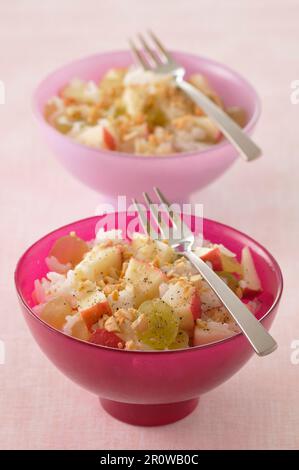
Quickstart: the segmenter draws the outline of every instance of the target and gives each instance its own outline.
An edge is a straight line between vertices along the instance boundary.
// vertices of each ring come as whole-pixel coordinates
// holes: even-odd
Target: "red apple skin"
[[[125,344],[123,340],[114,333],[108,331],[104,329],[98,329],[89,337],[89,342],[100,345],[119,349],[119,345],[121,345],[121,349],[125,347]]]
[[[221,255],[220,249],[218,247],[214,247],[216,248],[210,249],[212,250],[205,254],[200,257],[202,260],[206,262],[207,261],[211,263],[214,271],[220,271],[223,269]]]
[[[134,258],[134,262],[135,261],[141,265],[145,266],[149,266],[151,270],[156,271],[160,275],[162,282],[166,282],[168,278],[167,277],[165,273],[160,269],[157,267],[150,264],[149,262],[141,260]]]
[[[217,144],[218,143],[221,141],[221,140],[223,136],[222,132],[220,131],[219,131],[215,140]]]
[[[88,308],[81,311],[81,316],[87,327],[90,330],[92,326],[93,325],[105,314],[110,315],[108,316],[112,315],[112,311],[110,305],[107,300],[103,302],[100,302]]]
[[[250,299],[252,299],[256,297],[260,294],[262,293],[262,291],[261,289],[257,290],[254,290],[250,288],[245,287],[243,290],[243,298]]]
[[[197,292],[196,291],[192,297],[190,308],[191,308],[191,312],[193,316],[194,321],[195,321],[201,317],[201,303],[200,298]]]
[[[114,138],[110,132],[104,127],[103,128],[103,140],[106,146],[109,150],[116,150],[116,143]]]
[[[147,261],[139,260],[135,258],[134,258],[136,262],[142,264],[140,265],[145,265],[151,267],[149,268],[155,271],[160,274],[161,279],[164,281],[168,280],[166,275],[162,270],[157,267],[152,265],[148,262]]]
[[[241,262],[244,272],[244,276],[245,286],[243,290],[243,296],[250,299],[255,297],[262,292],[262,288],[260,280],[250,251],[248,247],[244,247],[242,251]]]

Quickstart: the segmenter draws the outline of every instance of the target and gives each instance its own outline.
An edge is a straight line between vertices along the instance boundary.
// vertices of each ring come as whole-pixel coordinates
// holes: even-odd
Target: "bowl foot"
[[[198,403],[198,398],[176,403],[162,404],[153,404],[149,405],[141,404],[134,404],[118,402],[100,398],[100,402],[105,411],[115,418],[126,423],[139,426],[157,426],[169,424],[178,421],[193,412]]]

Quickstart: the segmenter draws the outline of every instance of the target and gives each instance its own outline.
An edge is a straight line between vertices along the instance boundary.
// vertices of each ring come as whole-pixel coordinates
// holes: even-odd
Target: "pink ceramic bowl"
[[[42,81],[37,88],[34,94],[34,109],[45,140],[65,168],[86,185],[105,195],[105,199],[114,202],[118,195],[135,196],[143,191],[150,190],[154,186],[162,187],[172,201],[183,202],[188,202],[191,194],[207,185],[214,180],[230,167],[237,157],[237,152],[229,142],[224,141],[204,151],[178,154],[160,157],[143,156],[93,149],[75,142],[58,132],[46,122],[43,116],[44,107],[47,100],[58,93],[72,78],[91,79],[98,81],[109,68],[128,66],[132,61],[130,53],[126,51],[119,51],[99,54],[75,61],[57,70]],[[260,113],[260,104],[258,96],[250,84],[230,68],[206,58],[174,51],[174,56],[186,69],[188,74],[198,72],[204,74],[228,106],[240,106],[246,110],[248,118],[248,122],[245,128],[246,133],[251,134],[254,128]]]
[[[57,367],[70,378],[99,397],[105,410],[118,419],[135,425],[161,425],[176,421],[188,415],[196,406],[200,395],[207,392],[228,379],[244,365],[253,353],[252,349],[243,334],[212,344],[178,351],[157,352],[131,351],[111,349],[72,338],[46,324],[34,314],[31,308],[33,306],[32,295],[34,280],[45,275],[47,270],[44,260],[55,240],[73,230],[85,240],[94,239],[95,227],[100,218],[92,217],[71,224],[54,231],[38,241],[26,251],[18,263],[15,274],[16,286],[23,314],[32,334],[42,350]],[[239,255],[244,245],[250,246],[263,287],[262,305],[257,314],[265,327],[269,329],[277,312],[278,305],[282,291],[282,276],[279,266],[268,251],[255,241],[239,231],[214,221],[204,219],[203,224],[204,237],[214,242],[220,242]],[[118,213],[118,227],[124,231],[133,216],[125,213]],[[107,230],[115,228],[114,214],[106,215]]]

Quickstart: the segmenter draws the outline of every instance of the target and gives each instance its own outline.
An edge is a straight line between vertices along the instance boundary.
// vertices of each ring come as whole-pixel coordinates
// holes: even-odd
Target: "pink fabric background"
[[[299,339],[298,264],[298,206],[299,156],[298,127],[299,107],[290,103],[290,82],[298,78],[299,4],[296,0],[236,1],[145,1],[137,0],[115,1],[21,1],[1,2],[0,27],[0,78],[6,85],[6,104],[0,106],[1,156],[0,160],[1,226],[0,258],[1,262],[0,292],[1,298],[0,337],[6,344],[6,364],[0,366],[0,448],[69,449],[154,449],[204,449],[299,448],[299,366],[291,365],[291,341]],[[60,374],[40,352],[30,335],[20,314],[13,284],[13,272],[18,257],[27,246],[47,232],[70,221],[93,214],[100,199],[98,194],[84,187],[64,172],[43,144],[31,113],[30,100],[33,88],[45,74],[73,58],[99,51],[126,47],[126,37],[148,26],[153,27],[171,47],[209,56],[226,63],[248,77],[262,97],[263,112],[255,137],[264,149],[264,157],[253,164],[248,165],[240,161],[222,178],[195,198],[204,204],[205,216],[223,221],[249,233],[270,249],[280,262],[285,278],[285,290],[279,314],[272,331],[279,343],[279,350],[267,358],[254,357],[242,371],[225,384],[202,398],[200,406],[190,417],[173,425],[153,429],[135,428],[115,421],[99,407],[97,398],[82,390]]]

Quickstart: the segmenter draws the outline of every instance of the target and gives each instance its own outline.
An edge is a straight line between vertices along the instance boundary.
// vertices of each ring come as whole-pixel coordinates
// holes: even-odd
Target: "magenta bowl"
[[[178,351],[154,352],[116,350],[75,339],[53,328],[41,320],[32,310],[33,303],[32,294],[35,279],[44,276],[47,271],[45,259],[56,239],[73,231],[86,240],[94,238],[96,224],[104,220],[107,230],[117,227],[124,231],[136,215],[125,213],[118,213],[117,221],[114,214],[107,214],[105,218],[93,217],[75,222],[54,231],[39,240],[26,251],[18,262],[15,274],[15,282],[22,311],[31,332],[43,352],[69,378],[99,397],[104,408],[112,415],[120,420],[137,425],[160,425],[173,422],[186,416],[196,407],[200,395],[207,392],[228,379],[246,363],[254,352],[243,334],[211,344]],[[222,243],[240,256],[243,245],[247,245],[251,249],[262,284],[261,306],[256,315],[268,330],[276,314],[283,287],[282,275],[278,264],[269,252],[258,243],[246,235],[230,227],[214,221],[203,219],[203,236],[213,242]]]
[[[104,195],[114,204],[118,195],[135,196],[155,186],[162,187],[172,201],[181,202],[188,202],[191,194],[207,185],[218,177],[232,165],[237,156],[237,151],[226,139],[205,151],[162,156],[140,156],[90,148],[80,144],[61,134],[47,123],[43,115],[44,106],[48,99],[57,94],[72,78],[91,79],[98,81],[110,67],[126,67],[132,62],[131,55],[127,50],[97,54],[68,64],[49,75],[38,85],[33,98],[34,110],[45,140],[64,167],[79,180]],[[186,68],[187,74],[199,72],[204,74],[227,106],[240,106],[246,110],[248,121],[244,131],[248,134],[252,133],[260,113],[260,101],[253,87],[241,76],[226,66],[206,58],[180,52],[173,52],[176,59]]]

